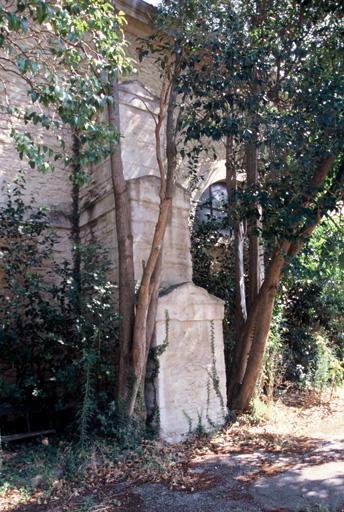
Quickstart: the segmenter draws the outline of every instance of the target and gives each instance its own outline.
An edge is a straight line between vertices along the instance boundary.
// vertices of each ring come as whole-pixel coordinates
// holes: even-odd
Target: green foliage
[[[205,148],[212,144],[221,151],[217,156],[222,158],[222,145],[212,143],[232,138],[234,147],[231,156],[238,172],[245,170],[245,146],[252,143],[258,151],[259,182],[254,186],[245,183],[243,190],[232,192],[237,204],[236,214],[240,219],[256,217],[262,221],[261,234],[268,242],[305,241],[310,228],[321,214],[335,209],[342,194],[343,167],[342,162],[343,136],[343,69],[341,29],[337,5],[328,11],[318,4],[271,1],[263,4],[246,0],[233,3],[229,6],[226,2],[205,0],[201,2],[170,0],[163,3],[159,22],[173,41],[174,48],[179,45],[183,68],[179,81],[179,89],[185,100],[180,114],[185,144],[195,144],[197,161],[200,155],[200,145]],[[328,155],[333,155],[335,161],[326,180],[314,179],[320,164]]]
[[[215,330],[214,321],[211,321],[210,326],[210,337],[211,359],[211,368],[208,372],[207,395],[207,408],[206,417],[208,422],[211,426],[215,426],[209,415],[210,397],[210,391],[212,387],[218,400],[219,400],[220,405],[223,419],[225,420],[226,416],[226,407],[225,402],[220,389],[220,382],[218,374],[216,365],[215,342]]]
[[[198,412],[197,413],[197,423],[195,431],[195,433],[197,436],[201,436],[205,434],[206,431],[204,426],[203,423],[202,417],[202,413]]]
[[[61,490],[72,494],[77,487],[83,487],[85,483],[85,476],[93,470],[94,464],[107,464],[119,459],[119,453],[113,449],[113,441],[97,440],[80,451],[80,443],[73,443],[63,438],[52,436],[47,445],[42,445],[41,440],[33,441],[19,445],[7,445],[6,450],[7,458],[0,470],[0,495],[5,494],[12,489],[16,489],[17,493],[21,495],[23,501],[28,501],[34,496],[38,503],[45,503],[50,496]],[[39,496],[37,496],[37,479],[39,483]]]
[[[92,349],[84,350],[81,361],[83,368],[83,401],[79,412],[80,420],[79,418],[80,441],[81,448],[85,448],[88,437],[90,424],[94,414],[95,405],[94,386],[92,371],[96,361],[96,355]]]
[[[46,211],[24,203],[25,180],[22,175],[15,182],[12,191],[8,190],[7,203],[0,211],[0,233],[3,244],[0,263],[3,274],[3,288],[0,295],[0,362],[2,367],[1,390],[2,401],[14,405],[29,405],[37,409],[49,411],[49,415],[53,418],[56,411],[71,407],[80,409],[80,433],[83,444],[96,407],[105,405],[114,385],[114,364],[112,360],[115,345],[118,317],[114,312],[112,291],[114,286],[107,279],[109,264],[105,253],[98,248],[91,246],[80,251],[81,261],[81,299],[76,306],[76,286],[70,264],[66,261],[58,265],[53,260],[53,251],[56,238],[52,233]],[[83,387],[83,397],[79,395]]]
[[[106,0],[68,1],[61,3],[32,0],[21,2],[14,3],[5,1],[0,8],[0,64],[6,63],[8,74],[14,74],[17,81],[25,84],[29,100],[24,111],[11,104],[11,95],[0,108],[12,120],[18,118],[21,124],[11,122],[11,134],[21,159],[25,159],[30,167],[41,172],[52,170],[58,165],[66,168],[73,183],[73,223],[72,236],[73,267],[67,261],[58,266],[51,261],[51,253],[42,255],[46,269],[45,273],[30,270],[27,274],[33,282],[26,282],[22,294],[30,305],[21,323],[26,334],[31,319],[33,351],[27,354],[27,393],[23,397],[23,384],[16,379],[21,373],[17,371],[14,387],[21,395],[17,401],[33,401],[32,393],[39,394],[44,403],[49,399],[60,408],[78,403],[81,445],[85,445],[89,428],[105,410],[114,386],[114,352],[115,330],[118,320],[113,311],[112,286],[105,277],[109,267],[106,255],[98,248],[80,248],[78,229],[78,187],[87,181],[89,168],[109,156],[110,144],[115,146],[119,135],[116,127],[109,124],[107,108],[112,106],[111,85],[119,75],[131,70],[131,61],[125,57],[124,14]],[[12,330],[6,325],[3,330],[8,345],[11,332],[22,341],[22,352],[27,335],[20,336],[17,324]],[[42,249],[40,234],[36,231],[32,236],[36,252]],[[25,366],[21,353],[17,353],[18,365]],[[15,389],[8,389],[7,395],[13,402]],[[46,348],[41,362],[38,356],[42,347]],[[19,290],[9,289],[14,298]],[[25,242],[21,240],[23,250],[21,254],[25,254]],[[15,323],[12,311],[7,316]],[[18,304],[17,316],[22,314]],[[37,304],[31,301],[34,294]],[[45,248],[53,248],[53,242]],[[83,398],[80,404],[80,388]],[[4,378],[4,387],[9,385]],[[38,346],[38,335],[42,345]]]
[[[52,307],[50,302],[51,286],[48,279],[42,280],[41,271],[50,261],[55,240],[49,228],[47,213],[41,209],[34,209],[33,204],[26,206],[23,200],[24,181],[21,176],[15,183],[12,193],[8,190],[6,207],[0,209],[0,232],[2,241],[1,266],[3,273],[3,289],[0,296],[1,329],[0,334],[1,360],[4,367],[1,389],[2,399],[23,402],[51,397],[51,388],[55,386],[55,369],[50,360],[55,358],[62,366],[66,365],[70,354],[68,349],[63,353],[60,348],[64,342],[59,335],[63,322],[57,308]],[[15,382],[6,382],[6,373],[15,367]],[[42,376],[48,364],[49,369],[47,377],[47,385],[43,390]],[[49,353],[44,350],[44,346],[49,346]]]
[[[85,496],[83,499],[83,503],[79,506],[76,512],[91,512],[94,508],[96,505],[96,503],[94,499],[90,496]]]
[[[193,424],[191,416],[184,410],[183,409],[183,414],[187,421],[188,425],[188,434],[192,434],[193,430]]]
[[[52,488],[53,482],[61,477],[64,472],[62,454],[66,452],[66,443],[61,442],[59,447],[56,442],[44,447],[40,440],[21,448],[20,454],[17,453],[18,447],[7,447],[6,451],[11,455],[0,470],[0,488],[4,494],[11,489],[17,489],[24,499],[30,497],[36,490],[33,484],[35,478],[40,477],[41,482],[40,486],[44,491],[44,493],[47,497]]]
[[[210,293],[220,298],[225,301],[224,337],[226,362],[229,364],[233,343],[234,334],[233,329],[233,320],[235,304],[234,299],[234,256],[230,236],[223,234],[223,223],[215,219],[210,218],[208,222],[198,225],[194,222],[191,234],[191,251],[193,263],[193,280],[195,284],[204,288]]]
[[[316,345],[316,354],[315,369],[313,379],[313,385],[315,389],[321,390],[326,386],[330,385],[333,390],[344,382],[344,367],[343,362],[338,359],[335,354],[333,348],[329,346],[329,341],[319,333],[315,339]]]
[[[260,379],[259,380],[257,388],[258,393],[263,390],[267,398],[268,402],[272,400],[276,390],[283,382],[285,376],[286,362],[283,358],[284,349],[283,336],[285,330],[282,305],[280,299],[278,299],[275,304],[271,326],[265,352]]]
[[[262,371],[258,387],[265,392],[269,400],[273,397],[275,390],[286,380],[302,385],[319,389],[327,385],[335,387],[343,381],[342,365],[343,355],[343,312],[344,306],[343,293],[344,271],[343,258],[344,250],[341,218],[336,216],[324,220],[311,237],[310,242],[283,277],[282,291],[276,303],[264,359]],[[232,344],[230,327],[234,322],[233,287],[234,261],[230,247],[230,235],[224,236],[218,221],[211,219],[206,223],[198,226],[194,225],[192,236],[192,249],[194,276],[194,282],[226,301],[225,317],[226,351],[227,363],[230,358]]]
[[[294,263],[290,270],[284,277],[284,286],[290,290],[285,294],[283,302],[283,312],[285,324],[285,332],[283,336],[283,341],[286,346],[285,358],[288,363],[286,377],[305,386],[314,386],[318,388],[328,384],[339,383],[342,379],[340,367],[344,354],[343,324],[344,290],[343,234],[340,217],[329,217],[317,228],[312,237],[309,244]]]
[[[147,419],[146,423],[154,432],[158,432],[160,419],[159,409],[157,401],[156,378],[157,380],[160,370],[160,357],[167,349],[169,342],[169,315],[167,309],[165,312],[165,338],[162,344],[150,348],[148,356],[148,360],[146,374],[145,390],[147,393],[148,389],[152,392],[152,403],[150,411],[148,411]]]
[[[116,12],[113,6],[105,0],[86,0],[76,3],[69,0],[61,5],[48,2],[31,0],[23,3],[19,2],[14,8],[7,1],[0,11],[0,62],[11,62],[8,72],[20,77],[26,82],[28,95],[31,100],[24,114],[24,123],[41,126],[43,131],[50,130],[50,145],[33,135],[32,130],[24,131],[13,126],[12,135],[21,158],[25,157],[31,167],[43,172],[53,169],[58,160],[65,166],[79,166],[79,173],[72,178],[81,183],[87,179],[87,167],[104,159],[109,153],[109,141],[116,143],[118,136],[116,127],[109,125],[106,109],[113,101],[109,91],[109,84],[118,74],[130,70],[130,61],[124,55],[125,42],[122,29],[125,22],[123,11]],[[69,135],[66,136],[66,127],[80,139],[80,151],[77,157],[69,152]],[[11,116],[21,116],[18,108],[9,104],[3,109]],[[25,43],[28,38],[32,42],[29,46]],[[26,37],[18,38],[18,33]]]
[[[250,403],[250,412],[245,415],[245,420],[251,424],[255,425],[260,423],[269,421],[271,417],[271,411],[268,404],[264,403],[256,394],[252,399]]]
[[[119,451],[122,449],[133,449],[137,448],[141,441],[145,437],[146,431],[146,426],[143,422],[141,416],[137,414],[129,418],[124,411],[124,407],[117,407],[115,401],[112,400],[97,410],[96,416],[98,424],[98,434],[110,438],[114,449]]]

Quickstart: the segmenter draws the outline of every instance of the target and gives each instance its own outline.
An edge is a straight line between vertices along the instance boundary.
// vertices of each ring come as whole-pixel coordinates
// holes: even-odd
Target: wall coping
[[[115,6],[118,10],[122,10],[129,16],[147,25],[151,25],[154,16],[156,12],[156,7],[148,3],[143,0],[115,0]]]

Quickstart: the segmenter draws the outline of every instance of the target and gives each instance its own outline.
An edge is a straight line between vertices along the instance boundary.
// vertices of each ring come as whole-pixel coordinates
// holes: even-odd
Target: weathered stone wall
[[[169,220],[165,236],[163,248],[161,289],[172,285],[192,280],[192,266],[190,252],[190,239],[188,227],[188,220],[190,200],[189,195],[181,186],[177,186],[173,202],[172,214]],[[142,272],[142,261],[146,261],[148,257],[159,210],[159,180],[153,176],[146,176],[129,181],[129,190],[131,205],[133,234],[135,251],[135,279],[140,279]]]
[[[154,121],[146,106],[154,113],[157,109],[157,99],[153,96],[137,81],[121,83],[120,94],[121,105],[120,109],[122,138],[122,157],[125,175],[128,182],[131,205],[133,235],[135,248],[135,278],[139,280],[142,273],[142,261],[147,260],[159,209],[159,182],[155,151]],[[102,246],[108,249],[113,265],[115,279],[117,282],[117,270],[115,216],[115,205],[113,195],[109,161],[106,161],[92,169],[92,179],[89,185],[82,190],[82,208],[81,223],[83,241],[98,240]],[[190,202],[190,196],[184,188],[178,185],[173,204],[173,212],[168,226],[164,244],[163,257],[162,286],[168,286],[193,279],[190,252],[190,239],[188,229],[188,221]]]
[[[155,156],[154,129],[154,122],[151,115],[146,111],[145,104],[152,110],[156,110],[156,100],[138,81],[129,81],[120,85],[120,106],[122,158],[125,176],[127,180],[136,179],[143,176],[158,176],[158,171]],[[103,247],[109,250],[109,254],[113,267],[113,278],[118,282],[118,274],[116,239],[115,206],[111,178],[111,172],[109,158],[91,169],[91,182],[81,190],[81,235],[84,242],[92,240],[100,242]],[[144,218],[154,222],[148,211]],[[142,267],[142,261],[134,266],[138,269]],[[139,279],[141,274],[139,273],[135,276]],[[132,187],[134,193],[135,187]]]
[[[26,178],[26,185],[24,197],[29,201],[33,198],[38,206],[47,208],[51,217],[51,221],[59,236],[59,242],[56,246],[56,261],[70,257],[70,244],[69,240],[70,224],[69,218],[71,206],[71,184],[68,177],[68,172],[60,161],[56,162],[54,172],[45,174],[37,172],[37,170],[30,168],[26,159],[21,160],[10,136],[11,127],[15,127],[20,132],[29,131],[36,140],[44,141],[44,143],[53,148],[58,149],[56,134],[53,129],[47,131],[24,123],[23,116],[25,109],[30,103],[27,92],[27,84],[17,75],[10,72],[0,71],[0,206],[6,202],[6,194],[5,187],[13,182],[21,171],[24,171]],[[5,109],[8,104],[19,112],[10,116]],[[69,138],[68,133],[64,133],[65,137],[68,145]]]

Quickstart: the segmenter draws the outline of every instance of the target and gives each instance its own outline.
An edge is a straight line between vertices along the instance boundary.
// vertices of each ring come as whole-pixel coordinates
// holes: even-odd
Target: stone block
[[[159,435],[168,442],[175,442],[185,439],[187,435],[198,427],[208,431],[224,423],[226,411],[226,378],[223,339],[223,329],[224,305],[223,301],[211,295],[207,291],[189,282],[171,288],[162,294],[159,299],[156,329],[156,345],[165,344],[167,334],[167,346],[160,358],[160,369],[156,384],[156,398],[150,392],[150,400],[155,400],[159,411]],[[218,387],[214,379],[218,379]]]
[[[190,200],[187,192],[182,186],[177,186],[173,203],[172,213],[167,226],[163,250],[162,283],[164,287],[192,280],[192,265],[190,249],[191,245],[188,222]],[[129,192],[131,205],[132,223],[135,253],[135,267],[136,279],[140,279],[142,272],[142,261],[147,261],[156,222],[158,217],[159,197],[159,179],[154,176],[145,176],[128,181]]]

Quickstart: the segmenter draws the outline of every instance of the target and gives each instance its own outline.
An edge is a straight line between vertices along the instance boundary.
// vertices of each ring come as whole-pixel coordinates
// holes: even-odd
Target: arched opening
[[[195,224],[200,226],[212,222],[216,223],[221,230],[226,230],[225,225],[224,226],[227,216],[228,194],[226,184],[222,181],[211,184],[202,194],[197,205],[195,215]]]

